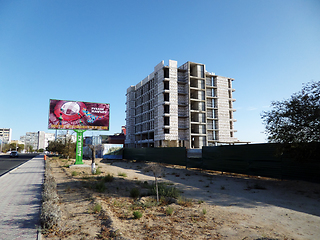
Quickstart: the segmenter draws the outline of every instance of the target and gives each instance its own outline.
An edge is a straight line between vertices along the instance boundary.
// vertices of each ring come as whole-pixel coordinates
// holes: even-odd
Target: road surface
[[[0,155],[0,176],[4,175],[4,174],[13,169],[28,161],[37,155],[39,154],[20,154],[19,152],[19,157],[17,158],[10,158],[9,154],[4,155]]]

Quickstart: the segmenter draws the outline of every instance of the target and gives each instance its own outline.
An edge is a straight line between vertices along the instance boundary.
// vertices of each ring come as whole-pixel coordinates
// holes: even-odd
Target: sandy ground
[[[207,172],[168,165],[161,165],[162,172],[159,181],[165,182],[181,190],[184,199],[170,204],[168,203],[157,206],[151,204],[154,200],[150,197],[144,197],[135,200],[130,197],[130,189],[139,188],[141,193],[149,191],[143,187],[145,181],[150,184],[155,181],[152,172],[142,171],[148,164],[129,161],[115,161],[98,159],[96,164],[101,174],[92,176],[90,168],[82,167],[76,167],[66,168],[72,161],[50,160],[57,183],[63,217],[62,225],[54,231],[43,235],[43,239],[210,239],[320,239],[320,184],[297,181],[281,181],[272,179],[252,178],[246,176],[221,174],[217,172]],[[113,175],[113,181],[104,183],[105,189],[99,193],[95,187],[101,177],[108,174]],[[139,219],[133,219],[133,211],[140,211],[143,216]],[[102,206],[102,210],[94,213],[93,208],[97,203]],[[91,161],[84,160],[84,163],[90,165]],[[167,213],[169,208],[173,210],[171,214]]]

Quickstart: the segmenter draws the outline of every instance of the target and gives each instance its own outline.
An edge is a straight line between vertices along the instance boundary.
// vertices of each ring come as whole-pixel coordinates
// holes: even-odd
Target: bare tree
[[[95,154],[96,152],[95,145],[89,145],[90,150],[91,148],[92,154],[92,165],[91,169],[93,175],[94,174],[96,173],[95,162]]]
[[[161,174],[162,170],[161,166],[157,163],[151,163],[146,167],[145,166],[144,171],[149,172],[147,171],[152,171],[153,174],[155,178],[156,192],[157,198],[157,202],[159,202],[158,186],[158,182],[157,179]]]

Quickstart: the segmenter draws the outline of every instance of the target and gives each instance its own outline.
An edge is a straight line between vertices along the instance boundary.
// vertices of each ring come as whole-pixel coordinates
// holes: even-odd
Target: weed
[[[118,176],[127,177],[127,174],[122,172],[120,172],[119,171]]]
[[[96,203],[93,208],[93,212],[95,213],[99,213],[101,211],[102,207],[99,203]]]
[[[139,197],[140,195],[140,190],[138,188],[135,188],[131,189],[130,193],[130,197],[134,198],[135,199]]]
[[[103,178],[104,182],[112,182],[114,180],[113,175],[109,174]]]
[[[73,171],[72,174],[72,176],[76,176],[80,174],[79,173],[75,171]]]
[[[203,203],[204,201],[203,200],[199,200],[198,203],[199,204]]]
[[[177,203],[182,206],[186,207],[190,207],[194,204],[192,204],[192,200],[190,199],[188,199],[184,197],[179,197]]]
[[[105,191],[106,189],[104,182],[103,181],[101,182],[97,182],[95,185],[95,189],[99,192],[101,193]]]
[[[157,206],[160,204],[154,199],[148,199],[143,205],[143,207],[148,208]]]
[[[101,173],[101,171],[98,167],[95,172],[92,174],[96,175],[100,175]]]
[[[172,207],[168,207],[167,209],[166,207],[166,215],[170,215],[170,217],[173,213],[173,208]]]
[[[202,213],[204,216],[207,212],[207,210],[206,209],[202,209]]]
[[[134,211],[133,213],[134,219],[140,219],[142,217],[142,213],[139,211]]]
[[[177,198],[180,196],[180,190],[174,187],[168,187],[166,183],[159,183],[158,186],[158,192],[160,196],[168,197]],[[156,188],[155,184],[152,184],[150,187],[149,195],[156,195]]]
[[[124,208],[126,204],[122,202],[118,202],[116,199],[113,203],[113,206],[119,208]]]

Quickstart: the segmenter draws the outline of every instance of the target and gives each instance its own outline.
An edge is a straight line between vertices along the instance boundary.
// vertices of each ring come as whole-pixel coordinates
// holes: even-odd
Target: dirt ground
[[[62,224],[55,230],[42,235],[42,239],[213,239],[320,239],[320,184],[297,181],[285,181],[236,175],[228,175],[217,172],[209,172],[169,165],[161,165],[161,175],[160,182],[165,182],[170,187],[175,187],[181,191],[181,197],[177,200],[171,198],[161,199],[159,206],[153,196],[147,196],[148,188],[154,181],[153,173],[144,171],[148,163],[119,160],[117,161],[96,159],[97,169],[100,174],[92,175],[90,166],[91,161],[84,160],[85,166],[80,167],[76,166],[68,167],[75,161],[57,160],[49,160],[57,185],[62,215]],[[135,199],[130,196],[134,188],[139,189],[140,195],[145,196]],[[141,218],[135,218],[133,212],[138,212],[142,214]],[[108,174],[114,178],[102,178]]]

